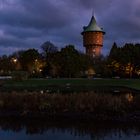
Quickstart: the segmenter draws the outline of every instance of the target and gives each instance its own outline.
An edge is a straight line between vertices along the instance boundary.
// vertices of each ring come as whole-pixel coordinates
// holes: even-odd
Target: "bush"
[[[12,73],[12,79],[20,81],[23,80],[27,80],[29,75],[28,72],[24,71],[15,71],[13,72]]]

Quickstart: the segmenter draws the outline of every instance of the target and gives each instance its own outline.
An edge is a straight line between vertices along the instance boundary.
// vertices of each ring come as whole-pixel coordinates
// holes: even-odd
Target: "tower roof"
[[[104,33],[103,29],[98,26],[96,20],[94,16],[92,16],[92,17],[89,24],[87,25],[89,26],[84,26],[83,29],[84,31],[82,32],[95,32],[93,31],[97,32],[95,31],[99,32],[103,32]]]

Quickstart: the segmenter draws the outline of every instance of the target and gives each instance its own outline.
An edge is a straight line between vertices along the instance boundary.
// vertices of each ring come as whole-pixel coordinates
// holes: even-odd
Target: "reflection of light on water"
[[[134,97],[133,97],[132,93],[127,93],[125,97],[126,97],[126,99],[130,102],[132,102]]]
[[[121,91],[117,90],[114,90],[114,93],[119,93]]]

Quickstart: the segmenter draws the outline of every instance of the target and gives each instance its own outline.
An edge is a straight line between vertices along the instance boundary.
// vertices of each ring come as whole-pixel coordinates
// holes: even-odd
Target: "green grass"
[[[67,89],[67,90],[71,89],[75,90],[89,89],[96,89],[94,88],[102,89],[102,87],[123,87],[130,88],[138,90],[140,90],[140,79],[28,79],[30,80],[19,81],[9,80],[4,82],[3,87],[5,89],[57,89],[55,90],[59,89],[63,90]]]

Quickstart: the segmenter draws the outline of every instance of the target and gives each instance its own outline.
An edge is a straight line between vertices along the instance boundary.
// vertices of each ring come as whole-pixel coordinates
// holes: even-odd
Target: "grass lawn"
[[[92,89],[106,87],[113,87],[111,86],[120,87],[125,87],[134,89],[139,90],[140,90],[140,79],[27,79],[29,80],[19,81],[9,80],[5,81],[2,87],[4,88],[2,89],[50,89],[57,89],[57,88],[61,89],[65,89],[72,88],[76,90],[79,88],[82,89]]]

